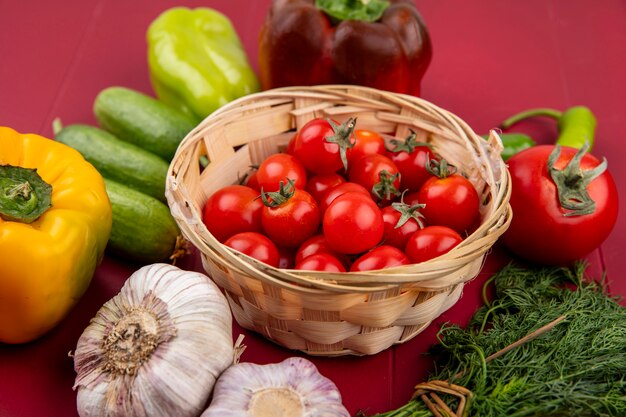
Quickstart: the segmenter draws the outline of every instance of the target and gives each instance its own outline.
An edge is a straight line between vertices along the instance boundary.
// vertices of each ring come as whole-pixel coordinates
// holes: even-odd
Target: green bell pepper
[[[250,66],[245,52],[238,36],[230,20],[218,11],[203,7],[192,9],[184,7],[174,7],[163,12],[150,24],[147,33],[149,71],[153,89],[160,100],[178,109],[199,122],[219,107],[235,99],[259,90],[258,78]]]

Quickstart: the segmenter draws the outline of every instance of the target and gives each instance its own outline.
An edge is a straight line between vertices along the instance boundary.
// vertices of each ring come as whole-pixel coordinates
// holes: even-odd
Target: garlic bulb
[[[234,361],[234,350],[232,338],[232,317],[226,299],[215,284],[206,276],[200,273],[184,271],[169,264],[153,264],[141,268],[130,276],[119,293],[103,305],[79,339],[74,356],[74,366],[77,374],[74,389],[78,389],[77,404],[79,416],[118,417],[151,416],[176,417],[198,416],[205,407],[217,378]]]
[[[339,391],[333,382],[319,373],[314,364],[304,358],[293,357],[276,364],[261,365],[249,363],[239,363],[230,367],[224,372],[215,385],[211,405],[200,417],[350,417],[349,413],[343,405]]]

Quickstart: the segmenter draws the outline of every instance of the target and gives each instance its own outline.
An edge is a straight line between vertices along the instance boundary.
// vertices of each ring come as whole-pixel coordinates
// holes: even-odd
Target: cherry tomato
[[[350,272],[360,271],[377,270],[410,264],[410,261],[403,251],[395,247],[387,245],[382,245],[374,248],[368,252],[362,255],[354,261],[350,268]]]
[[[251,169],[247,174],[244,184],[249,187],[260,193],[260,185],[259,185],[257,173],[258,173],[258,168],[251,168]]]
[[[296,264],[295,269],[302,270],[322,271],[329,272],[346,272],[345,268],[341,261],[340,261],[332,255],[328,253],[320,252],[306,257]]]
[[[287,248],[282,246],[278,247],[279,257],[278,268],[285,269],[290,269],[294,268],[295,264],[295,248]]]
[[[512,193],[510,203],[514,213],[511,225],[502,237],[502,241],[512,252],[525,259],[538,263],[552,265],[565,265],[582,258],[597,248],[607,238],[614,226],[618,215],[618,192],[611,173],[607,170],[602,171],[597,177],[591,177],[595,170],[601,170],[603,164],[597,158],[581,149],[579,164],[575,161],[576,149],[567,147],[557,148],[553,145],[539,145],[520,152],[509,159],[507,163],[511,176]],[[558,181],[563,183],[560,193],[555,182],[551,175],[553,171]],[[563,196],[572,192],[570,199],[565,198],[565,207],[560,203],[559,195]],[[552,170],[548,166],[551,155],[555,160]],[[580,192],[573,191],[578,187]]]
[[[291,248],[295,248],[299,246],[307,239],[318,231],[320,223],[320,217],[318,205],[308,192],[292,187],[283,187],[280,192],[272,192],[263,194],[263,204],[261,215],[262,228],[265,233],[276,245]]]
[[[384,236],[384,243],[402,250],[404,250],[407,241],[412,234],[424,226],[422,218],[423,216],[420,211],[424,205],[417,205],[411,206],[405,203],[395,203],[381,209],[385,229]]]
[[[428,145],[424,143],[417,142],[416,135],[413,131],[404,141],[393,140],[391,149],[387,152],[387,156],[395,163],[401,175],[401,190],[419,191],[420,187],[433,175],[427,169],[430,160],[434,158],[434,153]]]
[[[297,263],[301,261],[305,258],[311,255],[318,253],[328,253],[332,255],[338,259],[344,264],[346,264],[346,259],[345,255],[339,253],[333,250],[329,247],[323,234],[316,234],[305,241],[298,249],[295,255],[295,262]]]
[[[354,161],[349,170],[349,181],[359,184],[369,190],[373,199],[384,203],[388,202],[396,196],[400,194],[400,177],[398,169],[391,159],[384,155],[378,154],[371,154]]]
[[[462,241],[462,237],[457,232],[450,228],[443,226],[428,226],[413,233],[408,240],[404,251],[412,263],[424,262],[444,254],[450,251]]]
[[[305,189],[307,178],[306,170],[299,160],[293,156],[283,153],[278,153],[268,156],[260,165],[257,172],[257,179],[260,187],[265,191],[277,191],[281,182],[286,184],[288,180],[292,180],[296,188]]]
[[[349,167],[355,161],[366,155],[375,154],[386,154],[385,142],[382,136],[376,132],[369,130],[358,129],[360,130],[355,130],[355,137],[356,139],[354,145],[350,151],[349,156]]]
[[[330,174],[325,174],[315,175],[309,178],[306,185],[306,190],[318,203],[318,205],[321,201],[323,196],[326,192],[332,188],[338,185],[346,182],[345,178],[335,172]]]
[[[261,221],[261,216],[263,205],[262,201],[257,198],[259,194],[251,188],[243,185],[232,185],[221,188],[211,195],[205,204],[203,210],[203,221],[209,231],[218,241],[223,242],[231,236],[240,232],[254,231],[259,232],[262,230]]]
[[[233,235],[225,241],[225,245],[258,260],[274,267],[278,267],[280,258],[279,251],[273,242],[266,236],[260,233],[254,232],[244,232]]]
[[[302,163],[308,171],[318,174],[334,173],[347,166],[347,153],[354,140],[352,137],[354,128],[355,120],[351,119],[342,124],[330,119],[317,118],[310,121],[300,128],[295,137],[293,147],[293,153]]]
[[[461,175],[443,168],[439,176],[435,176],[427,180],[419,190],[418,201],[426,206],[421,210],[427,222],[430,225],[438,225],[450,227],[460,234],[474,226],[479,217],[479,199],[477,191],[469,180]]]
[[[324,214],[323,221],[323,232],[330,248],[338,252],[346,254],[356,254],[364,252],[376,246],[382,239],[384,232],[383,218],[379,208],[370,197],[356,192],[348,192],[336,198],[329,206]]]
[[[323,217],[324,214],[329,205],[339,196],[344,194],[348,192],[356,192],[364,195],[370,197],[370,192],[362,186],[358,184],[350,182],[346,182],[338,185],[334,187],[329,190],[323,195],[319,205],[320,209],[321,216]]]

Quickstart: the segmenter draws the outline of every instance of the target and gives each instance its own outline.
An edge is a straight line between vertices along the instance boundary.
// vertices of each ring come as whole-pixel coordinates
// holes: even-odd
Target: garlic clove
[[[248,363],[239,363],[228,368],[218,380],[214,388],[213,397],[210,405],[200,417],[273,417],[278,416],[301,417],[350,417],[347,409],[343,406],[341,396],[335,384],[329,379],[320,374],[315,365],[306,359],[298,357],[291,357],[279,363],[263,365]]]
[[[77,391],[77,407],[80,416],[132,417],[136,416],[165,417],[195,417],[203,410],[218,377],[234,360],[234,350],[232,338],[232,317],[227,301],[219,289],[205,274],[185,271],[168,264],[154,264],[143,267],[131,275],[117,295],[103,305],[79,339],[74,356],[74,366],[77,374],[74,387]]]

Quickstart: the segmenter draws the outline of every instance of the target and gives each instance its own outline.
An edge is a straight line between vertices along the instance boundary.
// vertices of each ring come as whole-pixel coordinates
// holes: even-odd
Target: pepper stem
[[[549,157],[547,163],[548,170],[557,188],[560,205],[564,209],[569,211],[563,214],[567,217],[590,214],[595,211],[595,202],[589,195],[587,189],[589,184],[606,170],[608,165],[606,159],[603,159],[602,163],[590,170],[583,171],[580,167],[580,163],[582,158],[589,148],[588,143],[578,150],[574,156],[562,170],[557,169],[554,166],[560,155],[560,146],[556,145]]]
[[[16,166],[6,165],[0,165],[0,218],[7,221],[12,221],[26,223],[31,223],[41,216],[47,209],[51,207],[51,201],[52,187],[39,176],[35,169],[30,169]]]
[[[559,121],[563,113],[557,110],[548,108],[537,108],[524,111],[509,117],[501,123],[500,128],[505,129],[509,128],[515,124],[523,120],[533,117],[541,117],[539,116],[549,117]]]

